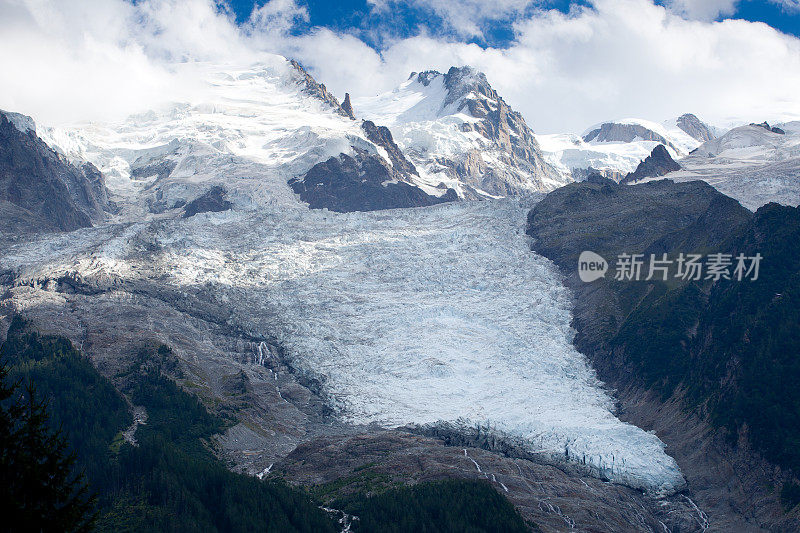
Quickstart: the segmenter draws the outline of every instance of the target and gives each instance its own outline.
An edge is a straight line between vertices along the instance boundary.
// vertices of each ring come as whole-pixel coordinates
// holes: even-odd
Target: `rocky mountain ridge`
[[[366,118],[388,126],[402,149],[420,171],[423,180],[432,185],[454,188],[461,198],[477,198],[491,196],[513,196],[549,190],[567,181],[544,160],[535,137],[522,116],[511,108],[491,86],[485,75],[472,67],[451,67],[447,73],[428,71],[412,74],[407,81],[394,91],[373,97],[356,99],[355,110]]]
[[[651,253],[660,259],[663,252],[674,260],[679,253],[722,251],[754,254],[757,248],[770,255],[774,269],[796,269],[796,245],[788,234],[797,231],[797,209],[770,204],[761,208],[755,216],[736,202],[701,181],[678,183],[662,180],[639,185],[618,185],[605,179],[567,186],[549,195],[529,213],[527,232],[533,239],[533,249],[556,261],[577,297],[574,320],[576,346],[591,359],[601,378],[617,390],[624,417],[658,433],[686,473],[690,495],[707,514],[710,529],[744,531],[795,530],[799,513],[780,494],[795,483],[781,455],[772,454],[772,463],[764,458],[769,448],[757,444],[762,437],[782,434],[774,429],[742,433],[740,424],[750,416],[750,425],[786,410],[764,412],[748,407],[747,391],[758,385],[742,383],[759,372],[736,370],[743,361],[763,357],[783,360],[781,348],[758,348],[760,355],[737,356],[742,348],[725,344],[743,334],[745,346],[757,339],[758,316],[770,307],[764,303],[756,312],[744,302],[773,298],[784,289],[749,281],[693,282],[644,280]],[[610,261],[606,277],[590,283],[580,282],[577,272],[578,255],[584,250],[592,250]],[[641,282],[613,280],[621,253],[644,254]],[[762,376],[768,390],[782,390],[781,378]],[[790,287],[791,275],[780,275],[777,270],[767,275]],[[766,225],[779,225],[772,218],[783,219],[782,231],[767,230]],[[782,319],[766,319],[780,331]],[[760,236],[759,246],[747,245],[754,235]],[[722,291],[742,292],[748,295],[722,296]],[[735,323],[737,333],[722,330],[730,323]],[[631,224],[630,220],[648,220],[643,224]],[[764,490],[775,485],[779,490]]]
[[[21,234],[40,231],[70,231],[102,221],[113,206],[108,199],[104,178],[98,169],[89,162],[76,167],[61,155],[53,150],[36,135],[34,122],[29,117],[0,111],[0,220],[3,234]]]

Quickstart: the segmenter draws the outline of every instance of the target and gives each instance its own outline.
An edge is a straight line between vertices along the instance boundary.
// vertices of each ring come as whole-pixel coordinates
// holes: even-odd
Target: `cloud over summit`
[[[0,66],[7,78],[0,87],[0,108],[24,112],[46,123],[118,117],[171,100],[192,98],[203,90],[192,65],[196,62],[252,63],[267,51],[297,58],[340,97],[346,90],[356,97],[386,91],[404,80],[409,72],[468,64],[484,71],[495,88],[524,116],[537,132],[580,131],[594,122],[627,116],[660,120],[689,111],[716,122],[800,118],[800,99],[795,92],[800,83],[800,41],[763,24],[737,20],[707,22],[726,10],[731,1],[698,2],[678,0],[666,7],[653,4],[651,0],[595,0],[590,7],[573,7],[569,13],[532,6],[521,0],[502,0],[495,7],[513,20],[513,37],[507,47],[495,48],[469,43],[467,36],[479,30],[485,3],[468,0],[457,2],[424,1],[457,31],[446,36],[421,33],[406,37],[387,39],[379,52],[353,34],[316,27],[298,34],[295,24],[308,21],[307,9],[291,0],[272,0],[256,10],[247,22],[238,27],[231,13],[210,0],[142,0],[134,4],[121,0],[77,0],[68,3],[51,0],[0,0]],[[698,13],[700,3],[712,11]]]

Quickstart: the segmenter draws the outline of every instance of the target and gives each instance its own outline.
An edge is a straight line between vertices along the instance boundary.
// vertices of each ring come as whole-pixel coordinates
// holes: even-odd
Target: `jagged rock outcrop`
[[[491,142],[501,162],[508,167],[502,169],[485,163],[481,150],[468,151],[460,160],[452,162],[451,167],[459,177],[487,192],[500,195],[514,195],[529,189],[525,182],[526,177],[533,178],[539,187],[543,185],[541,179],[552,179],[558,174],[543,160],[539,144],[521,114],[513,110],[491,86],[484,74],[470,67],[451,67],[443,77],[447,93],[443,108],[453,107],[455,112],[466,112],[477,120],[462,123],[461,128],[464,132],[477,132]],[[432,73],[419,74],[428,79]]]
[[[428,206],[458,199],[452,188],[439,197],[428,194],[418,187],[405,181],[401,181],[403,175],[378,155],[354,148],[354,155],[340,154],[314,166],[302,178],[290,180],[289,183],[296,194],[313,209],[326,208],[333,211],[345,212]]]
[[[345,110],[333,94],[328,91],[325,85],[318,83],[295,59],[290,59],[290,64],[295,70],[297,77],[297,83],[301,86],[302,92],[308,95],[319,99],[333,108],[335,112],[345,117],[353,119],[351,108],[349,112]]]
[[[602,124],[598,127],[590,131],[583,136],[584,142],[617,142],[628,143],[638,140],[643,140],[659,142],[669,147],[678,152],[680,151],[676,146],[662,135],[640,124],[632,123],[619,123],[610,122]]]
[[[450,68],[445,74],[432,70],[412,74],[407,81],[394,91],[369,98],[361,98],[357,102],[361,114],[392,129],[399,144],[409,159],[418,167],[424,168],[429,179],[436,179],[455,188],[460,196],[467,198],[514,195],[551,190],[569,180],[544,160],[540,146],[521,114],[513,110],[491,86],[484,74],[469,66]]]
[[[362,124],[362,130],[366,133],[367,139],[376,145],[385,149],[391,162],[393,172],[401,179],[412,175],[419,176],[418,172],[414,165],[408,160],[393,139],[390,130],[383,126],[377,126],[371,121],[366,120]]]
[[[355,120],[355,116],[351,102],[349,93],[345,93],[345,97],[341,105],[341,107],[345,112],[349,118]]]
[[[227,193],[223,187],[219,186],[214,186],[201,196],[191,201],[185,207],[183,217],[188,218],[200,213],[209,212],[220,212],[232,209],[232,203],[226,199]]]
[[[22,115],[0,112],[0,218],[2,230],[18,234],[34,231],[69,231],[88,226],[103,219],[112,206],[109,201],[103,177],[99,170],[90,163],[77,166],[53,150],[36,135],[33,120]]]
[[[771,127],[766,121],[762,123],[751,123],[750,126],[755,126],[763,128],[766,130],[776,134],[785,135],[785,131],[783,129],[775,127]]]
[[[659,144],[653,150],[649,156],[640,163],[634,172],[630,173],[623,178],[619,183],[632,183],[646,178],[659,177],[682,168],[671,156],[663,144]]]
[[[679,116],[676,122],[679,128],[695,139],[701,142],[705,142],[716,138],[710,127],[699,119],[696,115],[689,113]]]

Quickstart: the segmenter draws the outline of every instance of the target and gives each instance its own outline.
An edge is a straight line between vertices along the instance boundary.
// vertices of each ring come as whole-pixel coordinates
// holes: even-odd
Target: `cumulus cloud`
[[[724,16],[729,16],[734,14],[739,0],[669,0],[667,3],[671,10],[688,18],[709,21],[715,20],[719,17]]]
[[[800,0],[770,0],[771,3],[776,4],[780,6],[785,10],[789,12],[796,12],[800,11]]]
[[[483,33],[481,28],[482,24],[488,21],[502,20],[518,16],[523,13],[528,7],[541,4],[543,0],[496,0],[489,2],[482,0],[406,0],[402,3],[408,6],[425,11],[429,11],[440,17],[448,29],[463,37],[481,37]],[[378,11],[388,11],[396,8],[399,0],[368,0]]]
[[[121,0],[0,0],[0,68],[6,75],[0,87],[0,108],[21,111],[47,123],[121,116],[164,101],[199,97],[203,87],[191,67],[195,62],[250,63],[269,51],[298,59],[338,95],[366,96],[392,89],[414,71],[470,64],[484,71],[495,88],[540,132],[581,131],[592,123],[631,115],[658,121],[690,111],[717,123],[800,118],[800,41],[764,25],[738,20],[711,23],[691,18],[648,0],[595,0],[591,7],[573,9],[569,14],[535,8],[516,18],[513,43],[502,49],[482,47],[457,39],[425,34],[390,41],[378,52],[355,36],[318,28],[300,36],[291,31],[296,22],[308,20],[307,10],[292,0],[272,0],[256,10],[245,24],[237,27],[229,13],[210,0],[141,0],[135,4]],[[509,0],[501,4],[520,11],[522,3]]]

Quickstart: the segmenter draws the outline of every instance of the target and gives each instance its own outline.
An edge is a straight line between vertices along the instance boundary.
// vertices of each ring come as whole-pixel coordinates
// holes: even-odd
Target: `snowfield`
[[[778,125],[786,130],[786,135],[775,134],[758,126],[741,126],[733,129],[716,139],[706,142],[690,155],[680,160],[681,170],[667,174],[666,178],[676,181],[704,180],[721,192],[738,200],[744,206],[754,211],[766,203],[773,202],[791,206],[800,205],[800,122]]]
[[[123,211],[106,225],[67,234],[53,235],[0,252],[1,267],[13,270],[20,280],[43,280],[67,274],[120,288],[157,284],[223,304],[231,312],[227,322],[257,334],[279,338],[294,368],[318,379],[335,415],[355,424],[375,424],[386,427],[446,423],[489,430],[521,442],[528,451],[552,463],[566,463],[597,476],[654,493],[671,493],[685,486],[679,468],[656,436],[619,420],[613,415],[613,402],[585,360],[572,346],[571,297],[553,263],[531,252],[523,229],[530,204],[511,199],[455,203],[430,208],[342,214],[310,210],[293,196],[286,182],[295,172],[328,156],[331,148],[364,141],[357,126],[299,95],[292,96],[283,78],[229,71],[215,79],[221,89],[218,100],[182,105],[119,125],[96,125],[49,133],[68,155],[89,159],[114,177],[108,182]],[[170,201],[201,192],[213,184],[224,184],[235,201],[233,212],[199,214],[184,220],[175,209],[154,213],[145,208],[159,193]],[[172,176],[132,179],[131,167],[164,157],[176,164]]]

